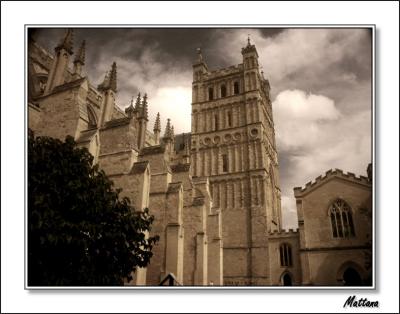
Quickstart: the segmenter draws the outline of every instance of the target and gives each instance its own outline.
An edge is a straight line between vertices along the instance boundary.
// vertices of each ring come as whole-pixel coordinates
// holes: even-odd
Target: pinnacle
[[[78,52],[75,57],[74,62],[74,63],[79,62],[82,64],[85,64],[85,40],[83,40],[80,47]]]
[[[162,131],[161,130],[160,114],[158,111],[156,118],[153,129],[154,133]]]
[[[64,49],[70,54],[74,53],[73,52],[73,29],[69,28],[68,28],[63,38],[60,42],[56,47],[56,51],[63,49]]]
[[[109,88],[115,92],[117,91],[117,73],[116,62],[114,61],[112,65],[112,68],[110,74],[110,84]]]

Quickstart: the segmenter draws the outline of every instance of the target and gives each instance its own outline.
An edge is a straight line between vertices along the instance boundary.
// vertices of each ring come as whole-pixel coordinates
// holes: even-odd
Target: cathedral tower
[[[243,63],[215,71],[209,71],[200,51],[193,68],[191,159],[193,177],[208,177],[214,207],[221,208],[223,232],[224,285],[264,285],[269,283],[268,246],[268,232],[281,229],[280,206],[280,193],[278,175],[278,165],[271,103],[269,95],[269,84],[260,72],[256,47],[248,41],[247,46],[242,49]]]

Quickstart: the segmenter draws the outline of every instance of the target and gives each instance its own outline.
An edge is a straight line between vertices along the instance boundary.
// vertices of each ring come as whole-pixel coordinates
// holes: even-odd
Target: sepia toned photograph
[[[183,288],[231,289],[235,288],[290,289],[375,289],[375,102],[374,98],[375,26],[263,26],[211,27],[206,25],[173,27],[69,26],[25,25],[26,168],[25,249],[25,288],[30,289],[66,288],[174,289]]]

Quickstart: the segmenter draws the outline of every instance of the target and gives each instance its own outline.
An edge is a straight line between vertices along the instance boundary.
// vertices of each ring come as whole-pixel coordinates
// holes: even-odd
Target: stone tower
[[[281,230],[280,195],[278,167],[269,83],[260,72],[256,47],[248,40],[247,46],[242,49],[243,63],[220,70],[209,71],[199,48],[197,60],[193,65],[192,102],[191,160],[193,177],[208,177],[214,207],[222,208],[224,285],[264,285],[270,283],[268,244],[268,233]]]

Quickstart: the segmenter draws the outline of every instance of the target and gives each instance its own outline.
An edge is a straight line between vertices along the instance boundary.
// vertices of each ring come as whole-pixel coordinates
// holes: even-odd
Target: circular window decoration
[[[250,133],[252,137],[256,137],[258,134],[258,130],[256,129],[252,129],[250,132]]]
[[[241,138],[241,134],[238,132],[237,131],[234,135],[234,139],[236,140],[240,140]]]
[[[218,136],[214,137],[214,142],[215,144],[219,144],[220,142],[220,138],[221,137]]]
[[[207,138],[204,139],[204,144],[208,146],[209,145],[211,144],[211,139],[207,137]]]
[[[232,138],[231,134],[226,134],[224,137],[225,142],[229,142],[233,139]]]

